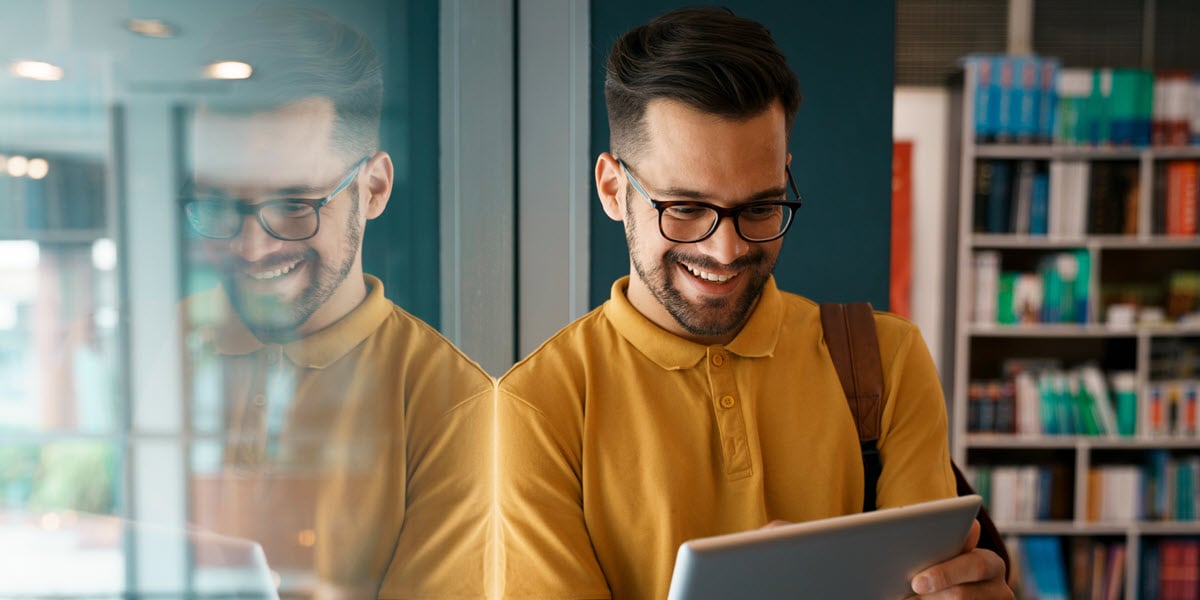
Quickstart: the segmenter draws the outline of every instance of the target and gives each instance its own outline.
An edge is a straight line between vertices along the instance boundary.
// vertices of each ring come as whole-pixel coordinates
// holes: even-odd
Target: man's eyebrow
[[[319,187],[308,185],[297,185],[280,188],[276,188],[264,191],[260,196],[278,198],[298,196],[315,196],[323,194],[327,192],[326,187]],[[193,177],[187,177],[181,189],[188,191],[194,191],[219,192],[223,193],[223,188],[219,185],[214,185],[203,182],[197,182]]]
[[[662,189],[662,193],[665,198],[675,198],[699,201],[711,199],[711,196],[697,190],[677,187]],[[784,186],[760,191],[740,200],[739,204],[753,202],[776,199],[786,194],[788,189]]]

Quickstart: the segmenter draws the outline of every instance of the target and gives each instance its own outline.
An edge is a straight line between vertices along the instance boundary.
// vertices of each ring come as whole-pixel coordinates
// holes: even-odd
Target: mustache
[[[271,256],[257,261],[248,261],[236,256],[228,256],[221,263],[221,268],[235,271],[252,270],[270,270],[286,266],[301,260],[312,260],[316,254],[314,250]]]
[[[682,262],[704,270],[741,270],[761,265],[767,261],[766,253],[762,251],[753,252],[742,256],[730,263],[722,263],[704,255],[688,253],[679,248],[673,248],[664,253],[664,259],[673,262]]]

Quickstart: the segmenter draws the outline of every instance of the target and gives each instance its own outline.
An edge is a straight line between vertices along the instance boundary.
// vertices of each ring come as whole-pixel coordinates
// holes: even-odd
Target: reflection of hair
[[[283,5],[266,5],[222,25],[203,53],[205,61],[236,60],[249,63],[254,69],[251,79],[232,82],[232,92],[227,96],[213,98],[206,106],[219,111],[250,112],[273,109],[288,103],[312,97],[324,97],[333,101],[336,112],[334,143],[337,149],[355,157],[370,154],[378,148],[382,95],[382,69],[377,53],[367,37],[323,12],[308,8]]]
[[[739,120],[758,115],[777,99],[782,103],[789,132],[800,101],[797,79],[767,29],[757,22],[734,15],[726,9],[711,7],[693,7],[669,12],[622,35],[614,45],[606,65],[605,95],[609,119],[611,148],[619,156],[636,153],[646,141],[643,119],[649,101],[661,98],[679,101],[693,108],[725,118]]]

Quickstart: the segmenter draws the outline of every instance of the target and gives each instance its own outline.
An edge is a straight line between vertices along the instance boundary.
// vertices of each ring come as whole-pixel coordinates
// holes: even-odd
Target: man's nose
[[[230,240],[230,251],[238,256],[246,262],[255,262],[269,255],[280,247],[282,241],[269,234],[254,215],[246,215],[241,230],[237,236]]]
[[[709,237],[701,242],[702,250],[710,257],[726,265],[730,264],[747,253],[749,249],[749,243],[738,235],[734,222],[732,218],[722,218],[718,224],[716,231]]]

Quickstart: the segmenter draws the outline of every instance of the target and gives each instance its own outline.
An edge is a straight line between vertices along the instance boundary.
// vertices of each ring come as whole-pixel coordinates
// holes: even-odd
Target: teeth
[[[709,281],[719,283],[723,283],[728,281],[735,277],[738,274],[722,275],[714,274],[694,268],[692,266],[684,264],[685,268],[696,277]]]
[[[251,278],[262,281],[276,279],[288,273],[298,265],[300,261],[298,260],[290,264],[273,270],[256,273],[247,273]]]

